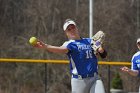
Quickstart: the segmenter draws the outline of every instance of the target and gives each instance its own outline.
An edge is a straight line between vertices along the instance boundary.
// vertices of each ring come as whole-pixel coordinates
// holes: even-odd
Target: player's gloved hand
[[[105,37],[105,33],[103,31],[99,31],[91,38],[92,40],[91,45],[93,49],[95,54],[99,51],[96,51],[100,48],[104,41]]]
[[[91,44],[94,51],[94,52],[98,52],[97,51],[101,46],[101,42],[99,41],[93,41],[93,39]]]
[[[98,31],[91,39],[94,41],[100,41],[98,42],[103,43],[105,39],[105,33],[102,31]]]

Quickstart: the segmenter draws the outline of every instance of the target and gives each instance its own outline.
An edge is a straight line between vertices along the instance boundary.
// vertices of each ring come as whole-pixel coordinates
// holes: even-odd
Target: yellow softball
[[[35,37],[31,37],[29,41],[30,44],[32,45],[36,45],[37,43],[37,38]]]

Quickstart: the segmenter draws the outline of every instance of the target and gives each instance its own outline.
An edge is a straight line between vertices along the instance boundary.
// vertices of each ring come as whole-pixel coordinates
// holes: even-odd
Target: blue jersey
[[[138,52],[134,54],[131,61],[132,63],[131,69],[134,70],[139,70],[140,72],[140,51],[138,51]]]
[[[63,46],[67,47],[69,50],[69,52],[67,54],[70,61],[70,70],[72,74],[79,75],[81,75],[94,74],[92,73],[97,72],[97,59],[93,52],[93,50],[91,46],[91,39],[89,38],[83,38],[80,40],[70,40],[64,43]]]

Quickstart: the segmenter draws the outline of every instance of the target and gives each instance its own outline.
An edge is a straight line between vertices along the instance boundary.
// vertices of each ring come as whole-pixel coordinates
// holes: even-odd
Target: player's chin
[[[74,40],[75,39],[78,37],[74,35],[70,35],[69,38]]]

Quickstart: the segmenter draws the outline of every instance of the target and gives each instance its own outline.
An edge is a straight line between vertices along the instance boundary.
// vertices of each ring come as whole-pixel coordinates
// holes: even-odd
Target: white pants
[[[97,75],[96,77],[92,77],[83,79],[79,79],[73,78],[71,79],[72,93],[105,93],[104,87],[102,82],[100,78],[99,80]]]

